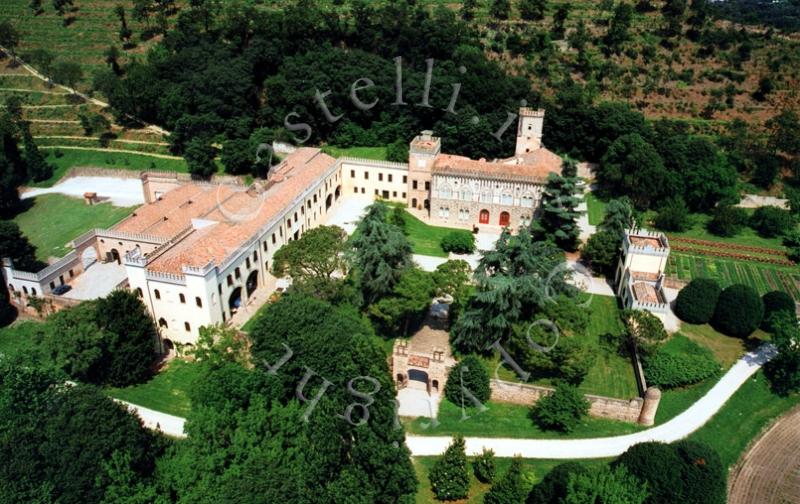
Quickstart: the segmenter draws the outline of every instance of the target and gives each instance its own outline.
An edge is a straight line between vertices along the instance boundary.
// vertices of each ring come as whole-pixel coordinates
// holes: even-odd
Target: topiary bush
[[[491,395],[489,375],[481,360],[475,356],[469,355],[463,359],[450,370],[445,387],[445,397],[454,404],[459,405],[472,406],[474,402],[470,396],[464,393],[465,389],[476,399],[482,403],[488,401]]]
[[[476,478],[483,483],[490,483],[494,480],[496,468],[495,465],[495,455],[493,450],[484,448],[481,454],[474,457],[472,464],[473,468],[473,472]]]
[[[648,385],[656,386],[662,389],[669,389],[697,383],[714,375],[720,370],[720,366],[713,358],[710,351],[690,341],[687,345],[692,349],[679,354],[670,352],[664,349],[660,350],[654,354],[645,356],[642,361]]]
[[[616,459],[613,465],[620,465],[625,467],[629,472],[647,484],[649,495],[647,503],[674,503],[681,502],[679,498],[681,486],[681,472],[682,460],[671,445],[658,442],[646,442],[634,445]]]
[[[773,332],[774,328],[772,322],[773,317],[775,313],[784,312],[788,313],[793,316],[796,314],[796,306],[793,298],[788,294],[782,291],[772,291],[767,293],[761,298],[764,306],[764,313],[761,325],[761,328],[768,332]]]
[[[523,504],[527,493],[522,473],[522,462],[520,457],[515,457],[512,461],[512,463],[505,475],[491,487],[490,491],[484,496],[484,504]]]
[[[441,458],[436,461],[431,469],[429,476],[433,492],[437,500],[456,500],[466,498],[468,494],[470,479],[467,467],[467,460],[465,450],[465,442],[462,436],[456,436]]]
[[[475,239],[473,234],[467,231],[453,231],[442,237],[441,246],[444,252],[459,254],[471,254],[475,249]]]
[[[541,428],[545,430],[555,430],[569,433],[589,411],[590,403],[574,385],[560,384],[554,392],[540,399],[532,406],[530,415],[533,421]]]
[[[698,324],[708,323],[714,314],[718,298],[721,292],[721,288],[715,280],[707,278],[698,278],[691,281],[688,285],[681,289],[676,299],[675,310],[676,315],[682,320],[689,323]]]
[[[683,462],[681,473],[681,481],[682,485],[679,502],[683,504],[725,504],[727,500],[727,469],[723,465],[719,455],[713,448],[702,443],[684,440],[673,444],[674,449]]]
[[[764,306],[760,296],[753,288],[742,284],[734,284],[725,289],[720,293],[715,311],[711,321],[713,327],[718,331],[730,336],[745,338],[758,328],[764,314]]]

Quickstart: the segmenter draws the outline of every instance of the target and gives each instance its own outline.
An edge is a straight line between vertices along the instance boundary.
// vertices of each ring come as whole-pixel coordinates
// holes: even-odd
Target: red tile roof
[[[433,167],[433,173],[456,174],[489,178],[508,178],[539,182],[544,182],[550,173],[561,173],[561,158],[547,149],[539,149],[519,158],[512,158],[496,162],[490,162],[483,160],[473,160],[467,157],[443,154],[437,155]]]

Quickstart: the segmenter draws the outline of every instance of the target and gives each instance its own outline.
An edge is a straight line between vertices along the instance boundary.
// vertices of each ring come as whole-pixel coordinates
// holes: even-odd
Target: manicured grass
[[[738,282],[751,286],[761,294],[774,290],[781,290],[792,296],[796,301],[800,301],[800,289],[797,284],[800,280],[800,271],[795,267],[781,266],[719,258],[689,255],[672,251],[669,259],[666,272],[667,276],[673,276],[683,280],[689,280],[700,277],[715,278],[723,288]]]
[[[0,356],[12,356],[25,351],[35,348],[36,344],[33,338],[37,330],[42,327],[42,323],[31,321],[17,321],[11,325],[0,329]]]
[[[95,167],[141,171],[142,170],[159,170],[183,172],[189,172],[185,160],[164,159],[146,155],[106,152],[99,150],[94,151],[72,150],[63,149],[59,151],[63,154],[59,158],[55,154],[55,149],[42,149],[47,155],[47,161],[55,166],[53,176],[46,180],[32,185],[39,187],[50,187],[59,181],[68,169],[74,167]]]
[[[108,228],[130,214],[134,208],[114,207],[109,202],[89,206],[81,199],[55,194],[39,195],[32,199],[33,205],[13,219],[31,242],[37,249],[37,258],[44,261],[51,257],[62,257],[70,250],[66,244],[92,228]]]
[[[440,257],[448,257],[448,254],[441,249],[441,242],[444,237],[452,232],[471,234],[466,230],[428,225],[406,211],[403,211],[403,216],[405,223],[405,228],[414,253],[424,255]]]
[[[553,439],[570,439],[612,436],[632,433],[642,429],[639,425],[624,422],[595,418],[587,415],[571,433],[541,430],[528,416],[530,407],[489,401],[484,412],[474,408],[467,408],[466,413],[467,418],[463,419],[462,408],[443,398],[439,409],[436,426],[430,425],[431,419],[419,418],[414,420],[403,419],[407,432],[419,435],[435,436],[461,434],[465,436]]]
[[[605,215],[606,202],[600,199],[596,194],[590,192],[585,195],[589,224],[595,226],[601,223]]]
[[[336,158],[343,157],[351,157],[375,160],[387,160],[387,147],[353,147],[345,148],[328,145],[322,147],[322,151]]]
[[[688,438],[692,440],[707,443],[716,449],[725,465],[729,467],[736,463],[747,447],[773,420],[800,403],[800,394],[782,398],[770,392],[768,381],[761,370],[740,388],[714,417],[703,427]]]
[[[713,354],[716,361],[726,370],[742,357],[747,350],[748,343],[741,339],[722,334],[713,329],[709,324],[704,324],[700,325],[690,324],[683,322],[681,326],[680,333],[689,339],[709,349]],[[766,334],[759,330],[751,336],[750,346],[757,346],[761,339],[765,338]]]
[[[191,411],[189,392],[195,379],[199,376],[202,367],[196,364],[174,359],[167,367],[146,383],[124,388],[108,388],[107,393],[112,397],[151,409],[173,415],[184,417]]]
[[[411,457],[419,483],[419,487],[416,499],[416,504],[437,504],[441,502],[434,499],[428,474],[439,457]],[[542,480],[554,467],[566,462],[565,460],[523,459],[523,480],[531,487]],[[472,457],[468,457],[469,462],[468,467],[470,474],[470,487],[467,500],[457,501],[461,503],[478,504],[483,503],[483,496],[491,489],[491,484],[484,484],[478,481],[472,472]],[[508,458],[495,458],[496,476],[501,478],[510,466],[512,459]],[[607,459],[592,459],[579,462],[591,468],[598,468],[611,461]]]
[[[633,364],[628,358],[620,356],[617,352],[602,344],[605,335],[610,334],[619,335],[624,329],[619,317],[619,309],[615,297],[594,295],[589,304],[590,318],[586,332],[569,336],[577,339],[590,347],[596,356],[596,361],[579,388],[583,393],[625,399],[630,399],[638,396],[638,390],[633,372]],[[500,379],[517,382],[521,379],[512,369],[504,365],[498,368],[501,359],[497,354],[491,359],[487,359],[485,363],[491,375],[496,368]],[[538,385],[553,386],[551,379],[538,379],[531,382]]]
[[[683,232],[673,233],[674,232],[667,233],[671,236],[713,241],[723,244],[729,244],[758,247],[772,248],[785,251],[780,238],[765,238],[758,235],[752,228],[745,226],[740,233],[732,237],[720,237],[708,231],[706,227],[711,218],[708,214],[692,214],[693,226],[689,229]],[[753,210],[745,210],[750,214]]]

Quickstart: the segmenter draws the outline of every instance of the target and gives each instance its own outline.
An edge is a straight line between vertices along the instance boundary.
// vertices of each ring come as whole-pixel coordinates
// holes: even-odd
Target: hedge
[[[697,383],[710,377],[719,372],[720,366],[713,358],[708,350],[690,341],[686,349],[680,353],[674,353],[664,349],[642,359],[647,384],[664,389],[670,389]]]

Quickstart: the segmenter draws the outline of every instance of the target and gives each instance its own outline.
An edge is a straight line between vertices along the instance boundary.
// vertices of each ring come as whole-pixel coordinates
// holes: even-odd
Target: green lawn
[[[328,145],[322,147],[322,151],[336,158],[343,157],[350,157],[377,160],[387,160],[387,147],[353,147],[345,148]]]
[[[17,321],[11,325],[0,329],[0,355],[11,356],[35,348],[36,344],[33,338],[37,330],[43,326],[40,322],[28,321]]]
[[[606,202],[600,199],[596,194],[590,192],[585,195],[587,206],[589,224],[595,226],[601,223],[605,215]]]
[[[600,437],[628,434],[643,429],[639,426],[631,423],[597,418],[586,416],[573,431],[567,434],[554,431],[541,430],[528,416],[530,407],[489,401],[486,405],[487,409],[483,411],[473,408],[468,408],[466,414],[468,418],[462,421],[462,409],[444,398],[440,404],[437,421],[440,422],[435,427],[430,425],[430,419],[418,418],[413,420],[407,419],[403,421],[407,432],[420,435],[438,436],[460,434],[467,436],[551,439],[568,439]]]
[[[800,403],[800,394],[784,398],[776,396],[770,391],[768,381],[761,370],[754,377],[748,380],[707,424],[689,437],[689,439],[706,443],[714,447],[720,455],[724,464],[729,467],[736,463],[747,447],[773,420]]]
[[[71,150],[65,149],[59,150],[63,155],[56,157],[54,153],[56,149],[41,149],[47,153],[47,161],[55,166],[53,176],[42,182],[33,185],[39,187],[49,187],[55,184],[66,172],[71,167],[95,167],[132,170],[161,170],[183,172],[188,172],[185,160],[166,159],[145,155],[96,151]]]
[[[442,250],[441,245],[442,239],[451,232],[470,234],[470,232],[466,230],[428,225],[414,216],[403,210],[403,217],[405,221],[405,228],[414,253],[424,255],[440,257],[448,257],[448,254]]]
[[[169,363],[167,367],[146,383],[123,388],[108,388],[107,393],[112,397],[151,409],[173,415],[185,417],[191,410],[189,392],[194,380],[198,377],[202,367],[196,364],[176,359]]]
[[[62,257],[70,250],[66,244],[92,228],[108,228],[130,214],[134,208],[115,207],[108,203],[87,206],[82,199],[73,198],[57,194],[48,194],[35,197],[30,208],[14,217],[14,221],[37,249],[37,258],[44,261],[51,257]]]
[[[728,244],[759,247],[772,248],[784,251],[781,238],[765,238],[758,235],[752,228],[745,226],[740,233],[732,237],[721,237],[709,232],[706,228],[707,224],[711,219],[710,215],[702,214],[692,214],[693,226],[689,229],[683,232],[673,233],[674,232],[667,233],[672,236],[688,238],[718,242],[722,244]],[[752,214],[752,209],[747,211]]]
[[[638,396],[638,390],[633,372],[633,365],[630,359],[622,356],[601,344],[604,334],[620,334],[624,329],[619,317],[619,309],[615,297],[597,295],[592,297],[589,308],[591,312],[586,333],[570,336],[580,340],[592,348],[596,356],[596,361],[579,388],[584,393],[624,399],[630,399]],[[521,379],[512,369],[504,365],[498,369],[498,376],[504,380],[517,382]],[[492,374],[500,362],[500,356],[496,355],[485,361],[486,367]],[[531,382],[538,385],[553,386],[552,379],[538,379]]]
[[[431,490],[431,486],[428,474],[439,457],[411,457],[419,483],[416,499],[416,504],[437,504],[441,501],[435,500]],[[523,478],[531,487],[542,480],[555,466],[567,462],[563,460],[523,459]],[[483,504],[483,496],[491,489],[491,484],[484,484],[478,481],[472,472],[472,457],[468,457],[469,462],[468,466],[470,473],[470,487],[467,499],[458,503]],[[495,458],[496,473],[500,478],[507,471],[512,459],[508,458]],[[592,459],[579,461],[588,467],[597,468],[608,463],[611,459]]]
[[[672,251],[670,255],[666,272],[667,276],[673,276],[683,280],[689,280],[700,277],[715,278],[723,288],[735,283],[741,283],[752,286],[761,294],[774,290],[782,290],[792,296],[796,301],[800,301],[800,270],[796,267],[782,266],[720,258],[690,255]]]

